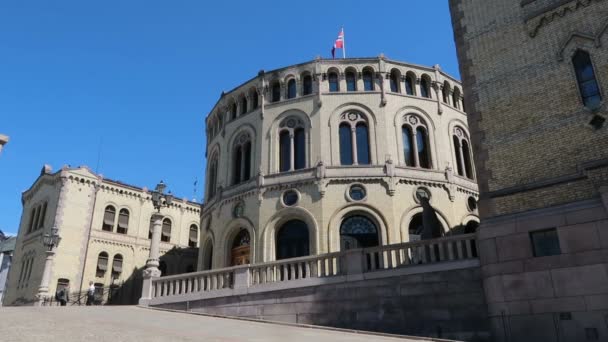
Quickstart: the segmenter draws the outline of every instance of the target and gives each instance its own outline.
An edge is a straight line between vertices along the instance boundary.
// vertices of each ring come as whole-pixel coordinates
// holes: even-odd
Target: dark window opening
[[[561,254],[561,251],[558,234],[556,228],[530,232],[530,236],[532,244],[533,249],[533,253],[535,257],[539,257],[557,255]]]

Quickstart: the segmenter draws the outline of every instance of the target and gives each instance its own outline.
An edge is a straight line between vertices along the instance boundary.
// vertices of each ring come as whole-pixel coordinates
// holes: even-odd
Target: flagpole
[[[345,56],[345,49],[346,51],[345,45],[346,47],[345,42],[345,36],[344,31],[342,26],[342,32],[343,38],[342,36],[343,44],[343,49],[342,47],[343,53],[343,59],[347,58]]]

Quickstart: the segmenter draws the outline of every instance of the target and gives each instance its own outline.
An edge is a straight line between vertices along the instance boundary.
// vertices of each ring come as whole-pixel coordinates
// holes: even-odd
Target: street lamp
[[[42,306],[48,297],[48,291],[50,279],[50,275],[52,264],[53,258],[55,254],[55,248],[60,244],[61,238],[58,233],[58,228],[54,225],[51,230],[50,234],[45,234],[41,237],[43,245],[47,248],[46,253],[46,257],[44,269],[42,278],[41,283],[39,287],[37,296],[38,300],[38,305]]]
[[[159,184],[158,183],[155,190],[151,191],[151,198],[153,206],[156,211],[152,216],[153,225],[152,236],[150,246],[149,258],[146,262],[146,268],[143,273],[143,277],[142,296],[139,301],[140,305],[147,305],[151,299],[152,293],[152,278],[156,278],[161,276],[161,273],[159,269],[159,255],[162,221],[163,217],[160,212],[162,207],[168,207],[172,204],[173,196],[170,192],[165,195],[166,184],[161,180]]]

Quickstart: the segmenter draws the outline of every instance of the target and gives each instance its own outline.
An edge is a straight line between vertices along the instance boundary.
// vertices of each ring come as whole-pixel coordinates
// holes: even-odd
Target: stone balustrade
[[[423,273],[479,266],[475,241],[475,234],[467,234],[434,239],[360,249],[355,249],[332,253],[247,265],[162,277],[152,279],[152,295],[148,305],[156,305],[263,292],[370,279],[395,276],[405,274]]]

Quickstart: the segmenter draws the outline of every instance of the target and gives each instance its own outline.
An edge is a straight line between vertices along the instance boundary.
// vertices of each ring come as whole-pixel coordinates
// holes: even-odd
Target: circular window
[[[431,199],[431,194],[429,190],[427,188],[423,187],[420,187],[416,189],[415,194],[415,198],[418,203],[422,202],[424,200],[430,201]]]
[[[296,191],[292,190],[287,190],[289,191],[284,192],[282,198],[283,204],[286,206],[293,206],[298,203],[299,197],[298,193]]]
[[[468,210],[473,211],[477,210],[477,201],[474,197],[470,196],[467,201]]]
[[[354,184],[349,188],[348,192],[348,196],[350,200],[355,201],[361,201],[366,199],[367,194],[366,190],[364,186],[359,184]]]

